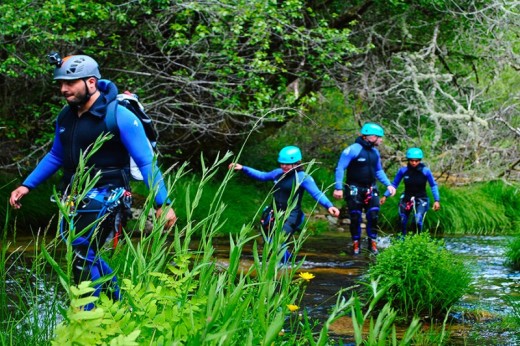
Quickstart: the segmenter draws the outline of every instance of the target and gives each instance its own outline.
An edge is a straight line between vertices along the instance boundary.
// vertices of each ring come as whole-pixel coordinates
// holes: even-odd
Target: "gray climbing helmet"
[[[101,78],[98,63],[92,58],[86,55],[76,55],[68,56],[62,59],[57,55],[53,55],[49,54],[49,60],[56,59],[56,62],[52,62],[56,65],[54,72],[54,80],[71,80],[82,79],[92,77]]]

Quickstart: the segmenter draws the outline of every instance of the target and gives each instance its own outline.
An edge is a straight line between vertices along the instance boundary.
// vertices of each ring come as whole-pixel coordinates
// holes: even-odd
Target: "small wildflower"
[[[281,329],[278,335],[280,336],[284,336],[285,334],[285,330],[283,329]]]
[[[289,304],[287,306],[290,311],[293,312],[298,310],[300,308],[297,305]]]
[[[313,279],[314,277],[315,279],[315,275],[311,273],[307,272],[303,272],[299,274],[299,277],[306,281],[309,281]]]

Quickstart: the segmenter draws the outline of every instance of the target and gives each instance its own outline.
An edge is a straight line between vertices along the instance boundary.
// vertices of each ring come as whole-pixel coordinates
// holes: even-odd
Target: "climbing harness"
[[[413,207],[415,210],[415,198],[413,195],[407,203],[406,201],[405,210],[408,211],[412,210]]]
[[[81,202],[76,201],[76,196],[64,196],[65,204],[70,207],[68,216],[69,224],[69,232],[78,231],[76,223],[77,217],[87,213],[95,214],[95,220],[91,225],[89,230],[82,235],[73,240],[72,245],[76,246],[81,245],[88,246],[91,240],[92,235],[105,215],[114,211],[123,204],[124,208],[129,208],[131,204],[131,193],[122,187],[111,189],[105,187],[103,188],[92,188]],[[66,240],[65,218],[62,218],[60,225],[60,233],[63,239]],[[79,230],[81,233],[83,230]]]

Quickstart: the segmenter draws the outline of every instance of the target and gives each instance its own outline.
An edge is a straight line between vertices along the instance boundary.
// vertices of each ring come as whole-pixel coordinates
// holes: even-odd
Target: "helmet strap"
[[[85,91],[86,91],[85,95],[82,100],[79,101],[77,105],[78,107],[84,105],[89,101],[91,97],[95,92],[91,94],[89,91],[88,85],[87,83],[87,79],[90,78],[90,77],[86,78],[82,78],[83,81],[85,86]],[[96,84],[96,91],[98,90]]]

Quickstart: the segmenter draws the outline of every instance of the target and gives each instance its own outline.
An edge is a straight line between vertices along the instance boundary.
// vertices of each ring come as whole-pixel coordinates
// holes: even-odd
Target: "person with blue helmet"
[[[176,221],[175,211],[169,205],[168,191],[164,183],[162,175],[157,166],[142,125],[135,115],[124,107],[118,105],[117,112],[118,116],[117,125],[120,133],[102,144],[98,151],[93,154],[86,163],[87,167],[92,169],[92,174],[99,172],[100,177],[95,186],[82,201],[75,201],[77,214],[75,214],[73,227],[79,232],[93,224],[97,225],[73,241],[74,259],[72,272],[76,284],[86,280],[95,281],[104,276],[113,274],[112,270],[98,253],[105,241],[121,230],[125,220],[125,212],[129,211],[131,200],[129,170],[130,156],[136,161],[148,187],[157,191],[155,201],[157,208],[156,216],[165,213],[165,227],[170,228]],[[110,102],[115,100],[118,93],[117,87],[112,83],[105,83],[106,89],[101,88],[101,76],[98,63],[91,57],[83,54],[71,55],[62,59],[57,52],[48,55],[49,61],[54,67],[54,78],[59,84],[61,94],[67,103],[58,116],[56,123],[54,141],[50,150],[19,187],[12,191],[9,202],[14,209],[20,209],[22,198],[59,170],[63,170],[62,187],[62,194],[67,195],[82,156],[100,136],[110,132],[104,119]],[[119,290],[115,274],[112,280],[112,297],[119,299]],[[99,295],[103,287],[96,285],[94,295]],[[93,304],[89,304],[83,308],[87,310],[94,308]],[[68,196],[71,201],[76,196]]]
[[[360,253],[361,227],[362,215],[364,210],[366,217],[366,231],[368,238],[368,250],[374,254],[378,254],[377,243],[377,226],[380,202],[376,179],[386,186],[389,194],[395,194],[395,189],[391,184],[383,169],[379,152],[376,147],[380,145],[385,132],[379,124],[368,122],[361,127],[360,135],[353,144],[342,151],[335,172],[335,189],[332,196],[337,199],[345,199],[349,212],[353,254],[356,255]],[[345,184],[345,171],[347,171]]]
[[[283,229],[287,237],[292,235],[297,232],[303,223],[304,215],[301,206],[304,192],[306,191],[321,205],[326,208],[329,214],[335,217],[339,217],[339,211],[318,187],[312,177],[308,174],[304,172],[302,164],[302,155],[300,149],[295,146],[286,146],[280,150],[278,157],[279,168],[266,172],[236,163],[231,163],[228,168],[243,172],[249,177],[261,181],[274,181],[274,186],[273,201],[277,211],[282,212],[289,208],[296,201],[294,206],[283,225]],[[269,206],[264,212],[263,223],[265,233],[268,238],[270,231],[269,223],[266,219],[271,210]],[[288,261],[290,257],[290,253],[286,250],[283,260],[284,263]]]
[[[421,149],[415,147],[408,149],[406,153],[407,165],[399,169],[391,185],[397,189],[401,181],[404,181],[405,190],[401,196],[398,208],[401,224],[401,232],[404,237],[407,233],[407,226],[409,218],[412,213],[415,221],[415,232],[422,232],[424,218],[429,207],[429,198],[426,192],[426,183],[429,183],[434,200],[432,208],[435,212],[440,209],[440,196],[438,186],[434,177],[430,169],[421,162],[424,156]],[[381,200],[381,204],[384,204],[389,194],[385,193]]]

